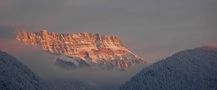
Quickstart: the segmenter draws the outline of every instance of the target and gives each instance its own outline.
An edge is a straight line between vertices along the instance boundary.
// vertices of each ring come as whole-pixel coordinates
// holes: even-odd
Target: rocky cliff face
[[[134,54],[125,47],[118,37],[114,36],[105,35],[93,34],[84,32],[80,33],[68,34],[59,34],[52,32],[48,32],[47,30],[43,30],[39,32],[26,32],[24,31],[18,32],[16,39],[21,42],[27,45],[38,46],[42,47],[43,50],[50,53],[59,55],[63,55],[75,60],[73,62],[69,60],[67,60],[67,64],[68,62],[75,66],[76,67],[84,65],[95,65],[95,64],[104,66],[108,67],[112,67],[120,69],[126,69],[130,66],[135,63],[144,63],[144,61],[139,57]],[[61,60],[63,59],[59,59],[57,60]]]

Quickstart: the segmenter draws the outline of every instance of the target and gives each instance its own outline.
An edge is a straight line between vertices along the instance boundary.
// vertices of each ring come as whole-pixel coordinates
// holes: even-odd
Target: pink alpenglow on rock
[[[116,36],[108,35],[103,35],[95,34],[84,32],[79,33],[59,34],[52,32],[48,32],[47,30],[43,30],[39,32],[26,32],[24,31],[18,32],[16,39],[26,45],[37,46],[39,46],[45,51],[58,56],[57,63],[61,66],[69,66],[74,68],[84,66],[92,66],[96,65],[101,67],[105,69],[114,69],[125,70],[134,64],[141,64],[146,63],[141,58],[137,56],[124,46],[120,39]],[[70,57],[71,60],[69,60]]]

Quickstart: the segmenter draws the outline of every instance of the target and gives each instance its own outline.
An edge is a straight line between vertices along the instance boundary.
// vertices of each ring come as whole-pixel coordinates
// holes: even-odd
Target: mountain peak
[[[76,62],[81,63],[85,63],[88,65],[96,65],[94,64],[118,68],[119,69],[126,69],[133,64],[137,63],[137,64],[141,63],[145,63],[144,62],[141,58],[137,56],[124,46],[120,39],[116,36],[110,35],[101,35],[97,33],[95,34],[90,33],[86,32],[75,33],[59,34],[58,34],[54,32],[48,32],[47,30],[43,30],[39,32],[29,32],[21,31],[23,32],[18,32],[16,39],[26,45],[36,46],[40,46],[45,51],[54,54],[64,55],[70,58],[75,59]]]

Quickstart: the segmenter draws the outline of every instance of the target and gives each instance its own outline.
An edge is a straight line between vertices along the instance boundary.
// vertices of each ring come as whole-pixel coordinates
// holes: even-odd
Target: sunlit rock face
[[[109,67],[124,70],[131,66],[132,65],[138,63],[136,64],[144,63],[144,61],[139,57],[134,54],[125,47],[121,41],[117,36],[103,35],[95,34],[84,32],[80,33],[60,34],[59,34],[52,32],[48,32],[47,30],[43,30],[39,32],[26,32],[24,31],[18,32],[16,39],[21,42],[25,44],[25,45],[38,46],[42,47],[43,50],[50,53],[58,55],[63,55],[70,58],[74,60],[74,61],[67,60],[66,62],[68,63],[72,63],[77,67],[85,65],[98,65],[104,67]],[[59,59],[57,60],[63,60],[64,62],[64,59],[57,58]]]

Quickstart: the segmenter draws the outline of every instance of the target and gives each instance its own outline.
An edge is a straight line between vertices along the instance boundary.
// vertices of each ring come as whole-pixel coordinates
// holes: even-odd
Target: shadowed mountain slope
[[[183,51],[175,54],[150,66],[150,67],[145,68],[139,73],[133,77],[120,88],[120,90],[217,90],[217,48],[203,47],[199,48],[188,50]]]

